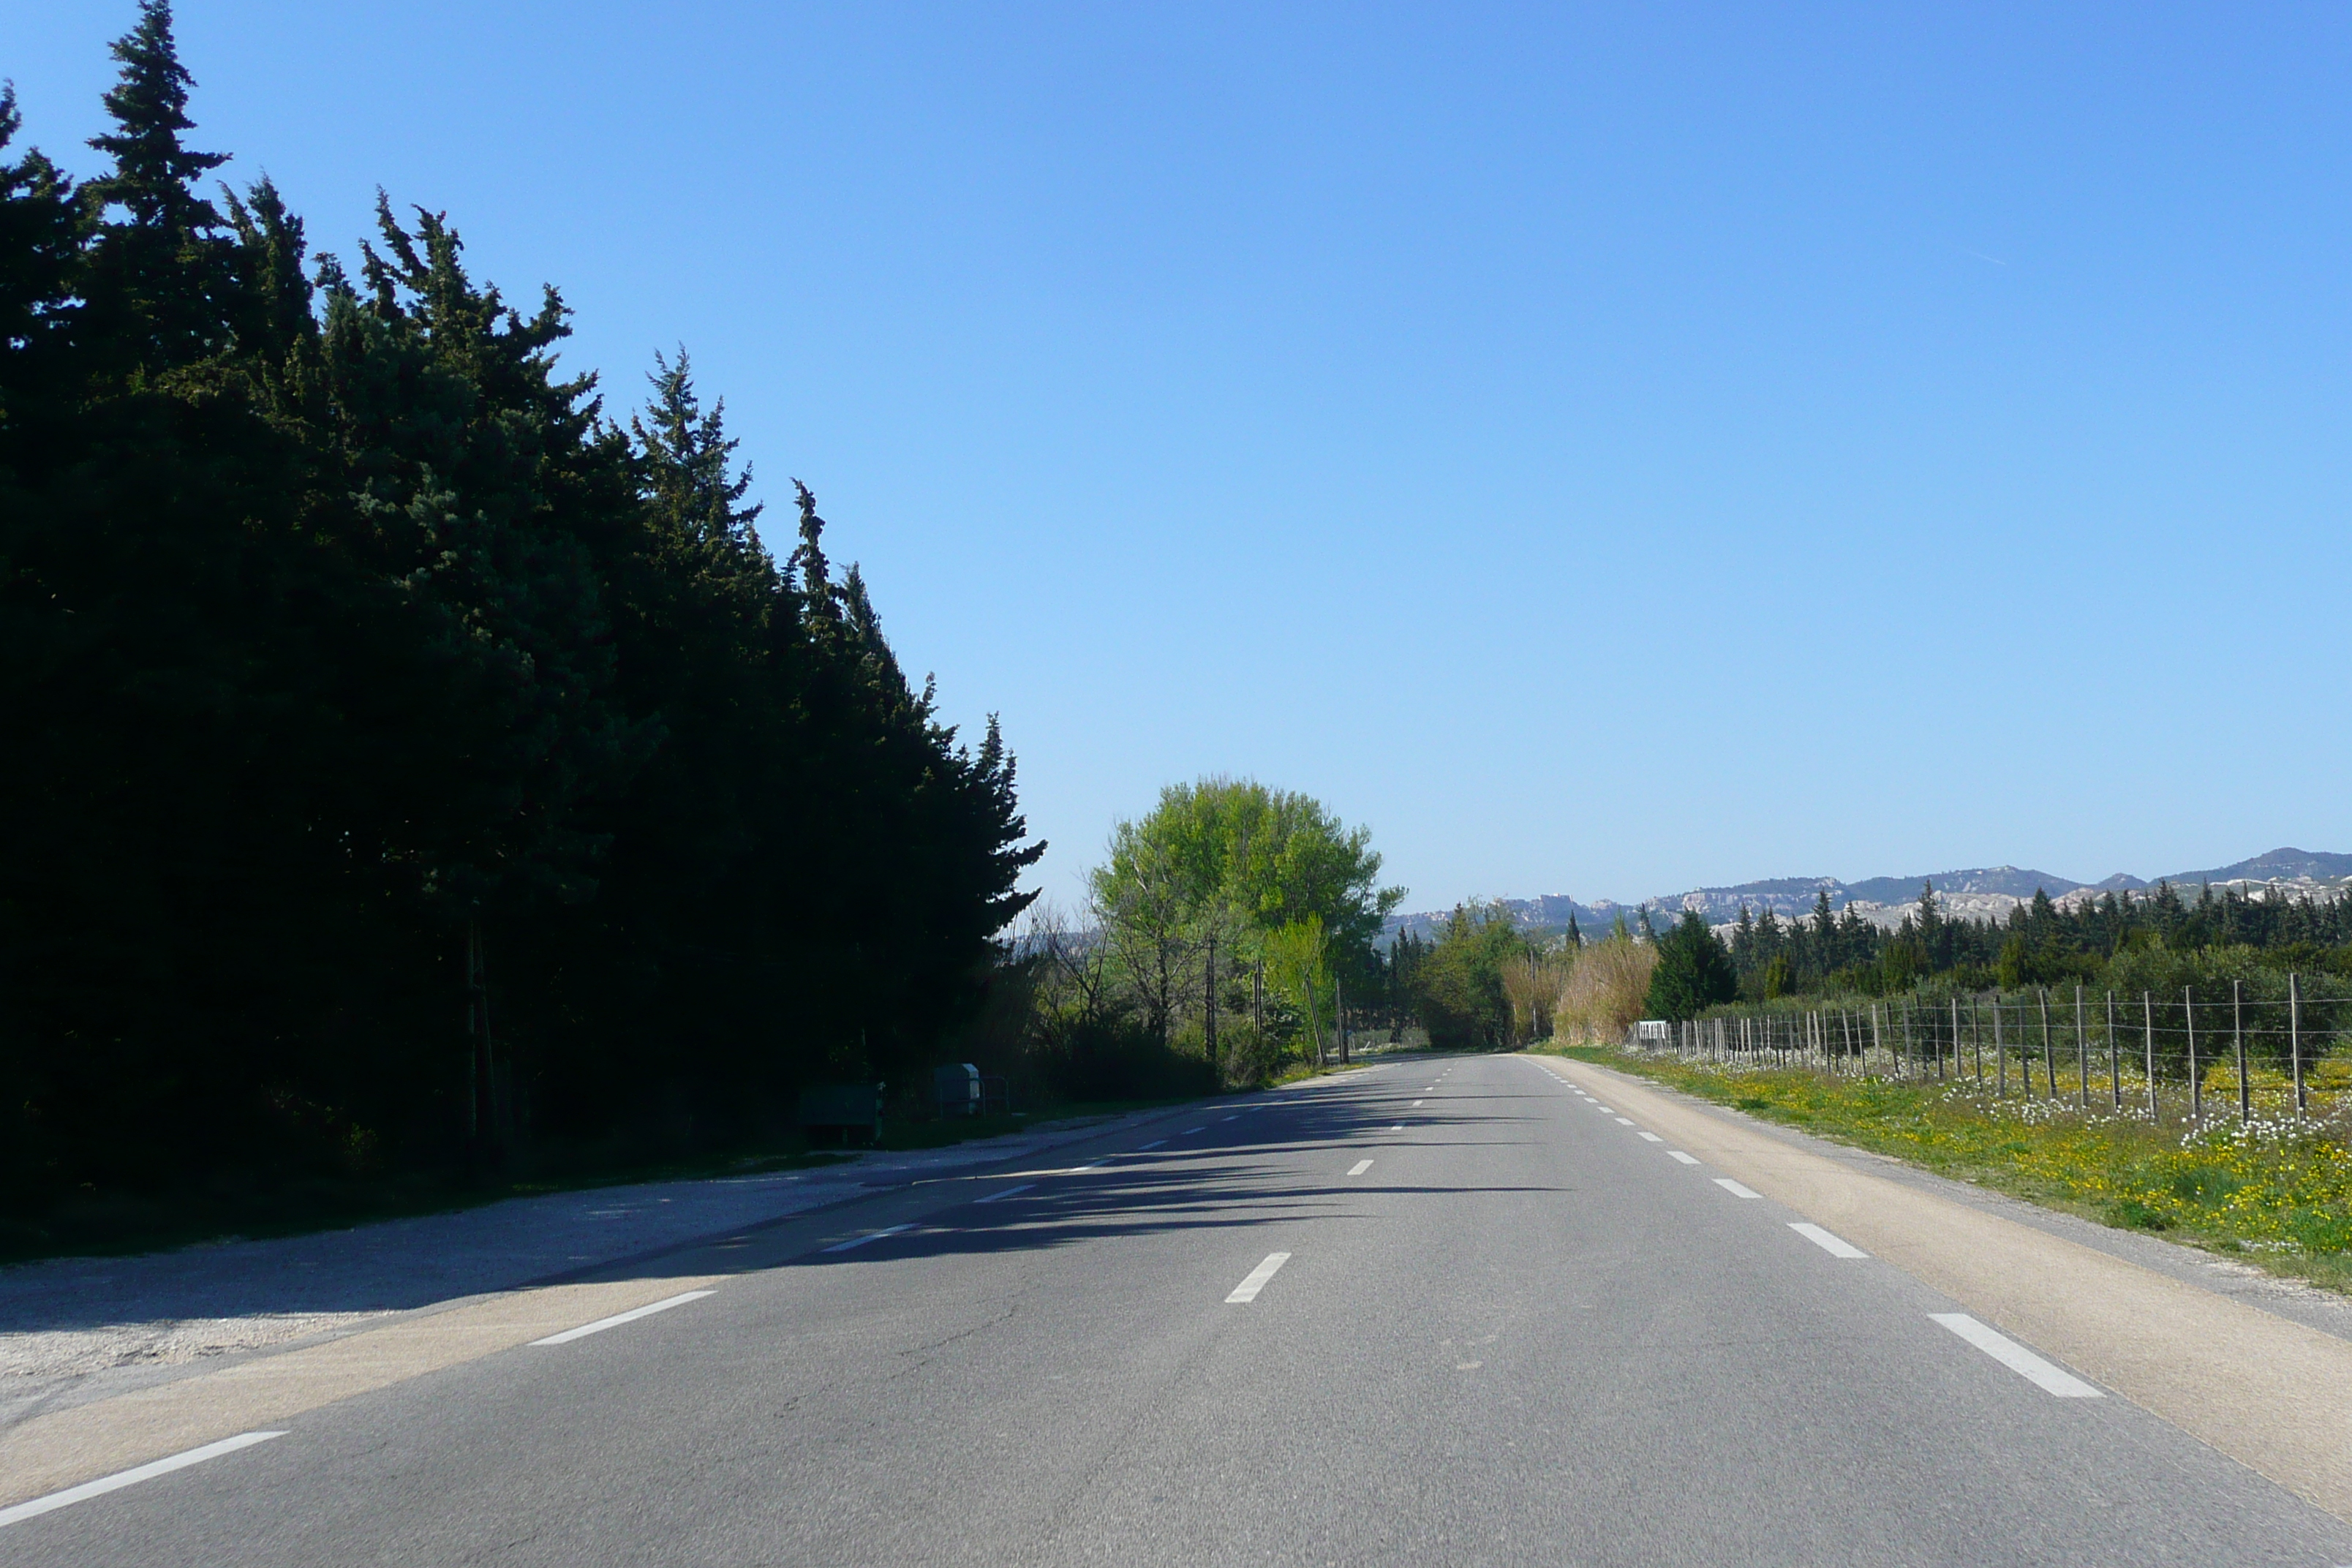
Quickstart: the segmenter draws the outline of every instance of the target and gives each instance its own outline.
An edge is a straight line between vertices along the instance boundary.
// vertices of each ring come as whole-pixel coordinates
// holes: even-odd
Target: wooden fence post
[[[2242,982],[2232,981],[2233,1040],[2238,1082],[2238,1094],[2242,1125],[2247,1124],[2251,1121],[2250,1090],[2242,1025]]]
[[[2201,1085],[2199,1073],[2193,1016],[2193,986],[2184,986],[2184,1025],[2186,1032],[2187,1062],[2190,1087],[2190,1121],[2193,1127],[2201,1123]]]
[[[2290,1033],[2295,1114],[2299,1119],[2305,1115],[2307,1103],[2303,1062],[2300,1048],[2300,1013],[2299,977],[2295,973],[2290,972]]]
[[[2036,987],[2042,1029],[2046,1082],[2049,1097],[2054,1100],[2059,1096],[2055,1073],[2053,1043],[2049,1016],[2047,987]]]
[[[1996,1051],[1997,1097],[2006,1100],[2006,1057],[2000,994],[1998,989],[1993,993],[1994,1030]]]
[[[2084,1020],[2083,987],[2078,984],[2075,988],[2075,1017],[2078,1050],[2078,1086],[2081,1109],[2086,1113],[2088,1109],[2087,1047]]]
[[[2106,994],[2106,1037],[2110,1060],[2111,1091],[2112,1110],[2120,1110],[2119,1043],[2116,1029],[2115,993],[2110,989]]]

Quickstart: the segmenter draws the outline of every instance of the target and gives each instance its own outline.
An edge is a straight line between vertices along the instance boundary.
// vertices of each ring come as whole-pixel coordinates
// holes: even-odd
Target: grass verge
[[[2150,1232],[2342,1292],[2352,1293],[2352,1152],[2335,1121],[2259,1117],[2242,1128],[2233,1117],[2199,1130],[2060,1100],[1992,1098],[1968,1082],[1842,1077],[1807,1069],[1696,1064],[1599,1047],[1544,1047],[1547,1051],[1644,1077],[1781,1124],[2117,1227]]]

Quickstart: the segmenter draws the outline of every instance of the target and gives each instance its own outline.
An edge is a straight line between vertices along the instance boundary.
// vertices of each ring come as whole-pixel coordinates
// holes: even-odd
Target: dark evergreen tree
[[[1697,911],[1685,908],[1675,926],[1659,941],[1658,963],[1653,973],[1646,1007],[1650,1016],[1679,1021],[1690,1018],[1709,1007],[1737,999],[1738,977],[1728,952]]]
[[[36,152],[0,163],[0,731],[12,738],[0,795],[17,847],[0,862],[0,1069],[10,1077],[14,1136],[0,1139],[12,1215],[31,1225],[59,1193],[240,1187],[455,1161],[462,1148],[719,1139],[775,1126],[800,1084],[835,1073],[905,1080],[980,998],[1033,861],[997,724],[968,748],[902,676],[860,574],[829,570],[812,497],[790,567],[771,561],[719,406],[699,404],[685,360],[657,361],[651,406],[625,430],[605,417],[593,379],[558,372],[567,313],[551,289],[527,313],[467,277],[457,232],[430,211],[402,224],[385,201],[355,273],[308,256],[301,225],[267,182],[213,204],[196,187],[221,157],[189,149],[188,86],[163,3],[151,0],[116,51],[109,171],[79,191]],[[13,95],[0,97],[0,159],[20,131]]]

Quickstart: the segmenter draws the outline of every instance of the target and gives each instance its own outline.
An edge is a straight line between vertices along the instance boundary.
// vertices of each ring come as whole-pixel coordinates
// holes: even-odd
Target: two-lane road
[[[639,1273],[695,1282],[592,1332],[515,1346],[307,1411],[269,1439],[0,1529],[0,1562],[62,1565],[890,1563],[2352,1563],[2352,1529],[2126,1401],[1986,1328],[1910,1276],[1777,1205],[1534,1061],[1411,1059],[1169,1120],[1054,1166],[924,1187],[669,1256]]]

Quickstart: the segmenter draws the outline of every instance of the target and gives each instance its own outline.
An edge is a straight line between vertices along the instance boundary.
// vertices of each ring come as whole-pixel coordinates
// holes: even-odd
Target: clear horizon
[[[1148,811],[1161,784],[1224,772],[1306,791],[1369,826],[1414,910],[1484,895],[1651,898],[1645,889],[1921,865],[2163,868],[2341,844],[2351,739],[2340,653],[2352,299],[2343,287],[2352,16],[2320,6],[1937,7],[1908,15],[1698,5],[1569,15],[1545,8],[933,8],[417,3],[390,29],[375,9],[187,0],[177,10],[201,147],[235,153],[230,179],[276,178],[319,247],[352,255],[376,193],[448,212],[476,272],[524,300],[552,281],[579,313],[566,363],[598,370],[615,412],[638,403],[654,352],[685,344],[774,503],[797,475],[817,491],[839,560],[863,563],[893,643],[968,733],[1001,711],[1033,829],[1054,842],[1036,883],[1067,902],[1117,818]],[[12,12],[0,44],[34,143],[85,176],[129,0]]]

